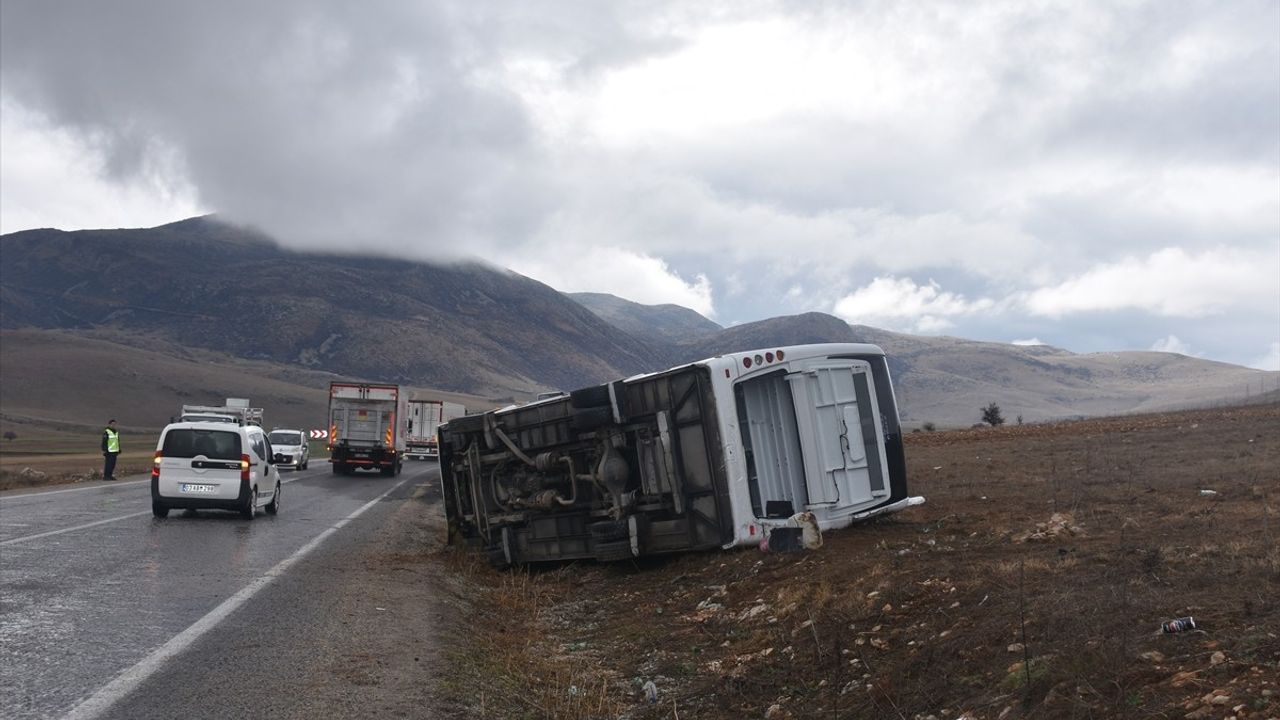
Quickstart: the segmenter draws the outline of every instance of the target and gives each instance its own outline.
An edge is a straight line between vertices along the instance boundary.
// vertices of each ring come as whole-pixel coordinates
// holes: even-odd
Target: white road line
[[[66,528],[0,541],[0,547],[11,545],[36,539],[84,529],[151,513],[150,509],[137,512]],[[281,481],[281,485],[304,479],[304,477],[296,477]]]
[[[165,663],[188,648],[274,580],[317,547],[326,539],[407,482],[410,478],[406,478],[322,532],[309,542],[228,599],[82,702],[65,716],[63,720],[85,720],[96,718],[134,690],[163,667]]]
[[[0,505],[12,500],[38,497],[42,497],[66,493],[106,489],[134,485],[148,482],[148,478],[143,480],[127,481],[118,481],[95,486],[48,491],[40,491],[30,492],[8,495],[0,495]]]
[[[116,517],[97,521],[76,526],[10,539],[0,542],[0,546],[7,546],[36,539],[88,528],[138,516],[150,513],[150,510],[146,510]]]

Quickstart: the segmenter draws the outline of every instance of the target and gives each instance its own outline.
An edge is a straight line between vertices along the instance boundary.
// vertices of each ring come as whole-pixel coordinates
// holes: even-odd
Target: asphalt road
[[[112,484],[0,494],[0,714],[7,718],[223,717],[256,715],[280,689],[279,657],[306,628],[331,623],[322,599],[330,579],[322,573],[327,555],[359,553],[418,486],[437,475],[436,463],[410,462],[398,478],[331,476],[327,463],[319,462],[305,472],[283,472],[282,509],[277,517],[260,514],[252,522],[230,512],[202,511],[190,518],[178,510],[162,521],[151,517],[148,480],[136,477]],[[244,707],[227,715],[213,700],[234,697]],[[174,704],[185,696],[191,707]]]

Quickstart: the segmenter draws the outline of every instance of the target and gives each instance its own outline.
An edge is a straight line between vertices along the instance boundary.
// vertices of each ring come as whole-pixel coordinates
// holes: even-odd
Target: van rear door
[[[185,484],[221,486],[232,483],[238,493],[240,481],[242,446],[240,435],[236,430],[218,430],[194,428],[172,428],[165,435],[161,449],[160,469],[162,478],[179,480]],[[180,487],[179,492],[214,494],[216,490],[200,487]]]
[[[878,502],[889,496],[888,472],[883,450],[884,441],[870,365],[864,361],[847,359],[817,359],[793,368],[786,378],[791,387],[802,452],[805,459],[805,477],[809,506],[841,509]]]

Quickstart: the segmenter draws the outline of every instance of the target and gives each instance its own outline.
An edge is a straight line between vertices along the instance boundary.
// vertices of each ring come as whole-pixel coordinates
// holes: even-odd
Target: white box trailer
[[[438,400],[416,399],[408,401],[406,432],[406,456],[416,459],[438,458],[437,429],[441,425],[466,414],[466,408],[460,404]]]
[[[329,441],[330,461],[334,474],[351,474],[358,469],[378,469],[385,475],[395,475],[400,472],[405,446],[405,432],[406,404],[405,395],[399,386],[393,385],[331,382],[329,412],[330,424]]]

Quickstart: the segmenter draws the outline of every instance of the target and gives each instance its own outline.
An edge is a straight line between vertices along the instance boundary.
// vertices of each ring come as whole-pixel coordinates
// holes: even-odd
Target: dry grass
[[[466,553],[450,560],[472,611],[456,656],[455,689],[483,685],[482,699],[468,703],[472,717],[627,718],[759,718],[774,704],[789,718],[915,718],[919,717],[1024,718],[1180,717],[1201,711],[1216,692],[1228,696],[1211,717],[1274,717],[1280,714],[1280,534],[1275,497],[1280,479],[1280,406],[1262,406],[988,431],[913,435],[907,452],[913,492],[928,496],[926,506],[829,535],[820,551],[799,555],[767,555],[752,551],[702,554],[606,566],[587,563],[541,572],[495,573]],[[1161,621],[1195,615],[1200,632],[1160,636]],[[657,685],[658,702],[649,704],[640,690],[646,680]],[[1054,532],[1054,512],[1070,517]]]

